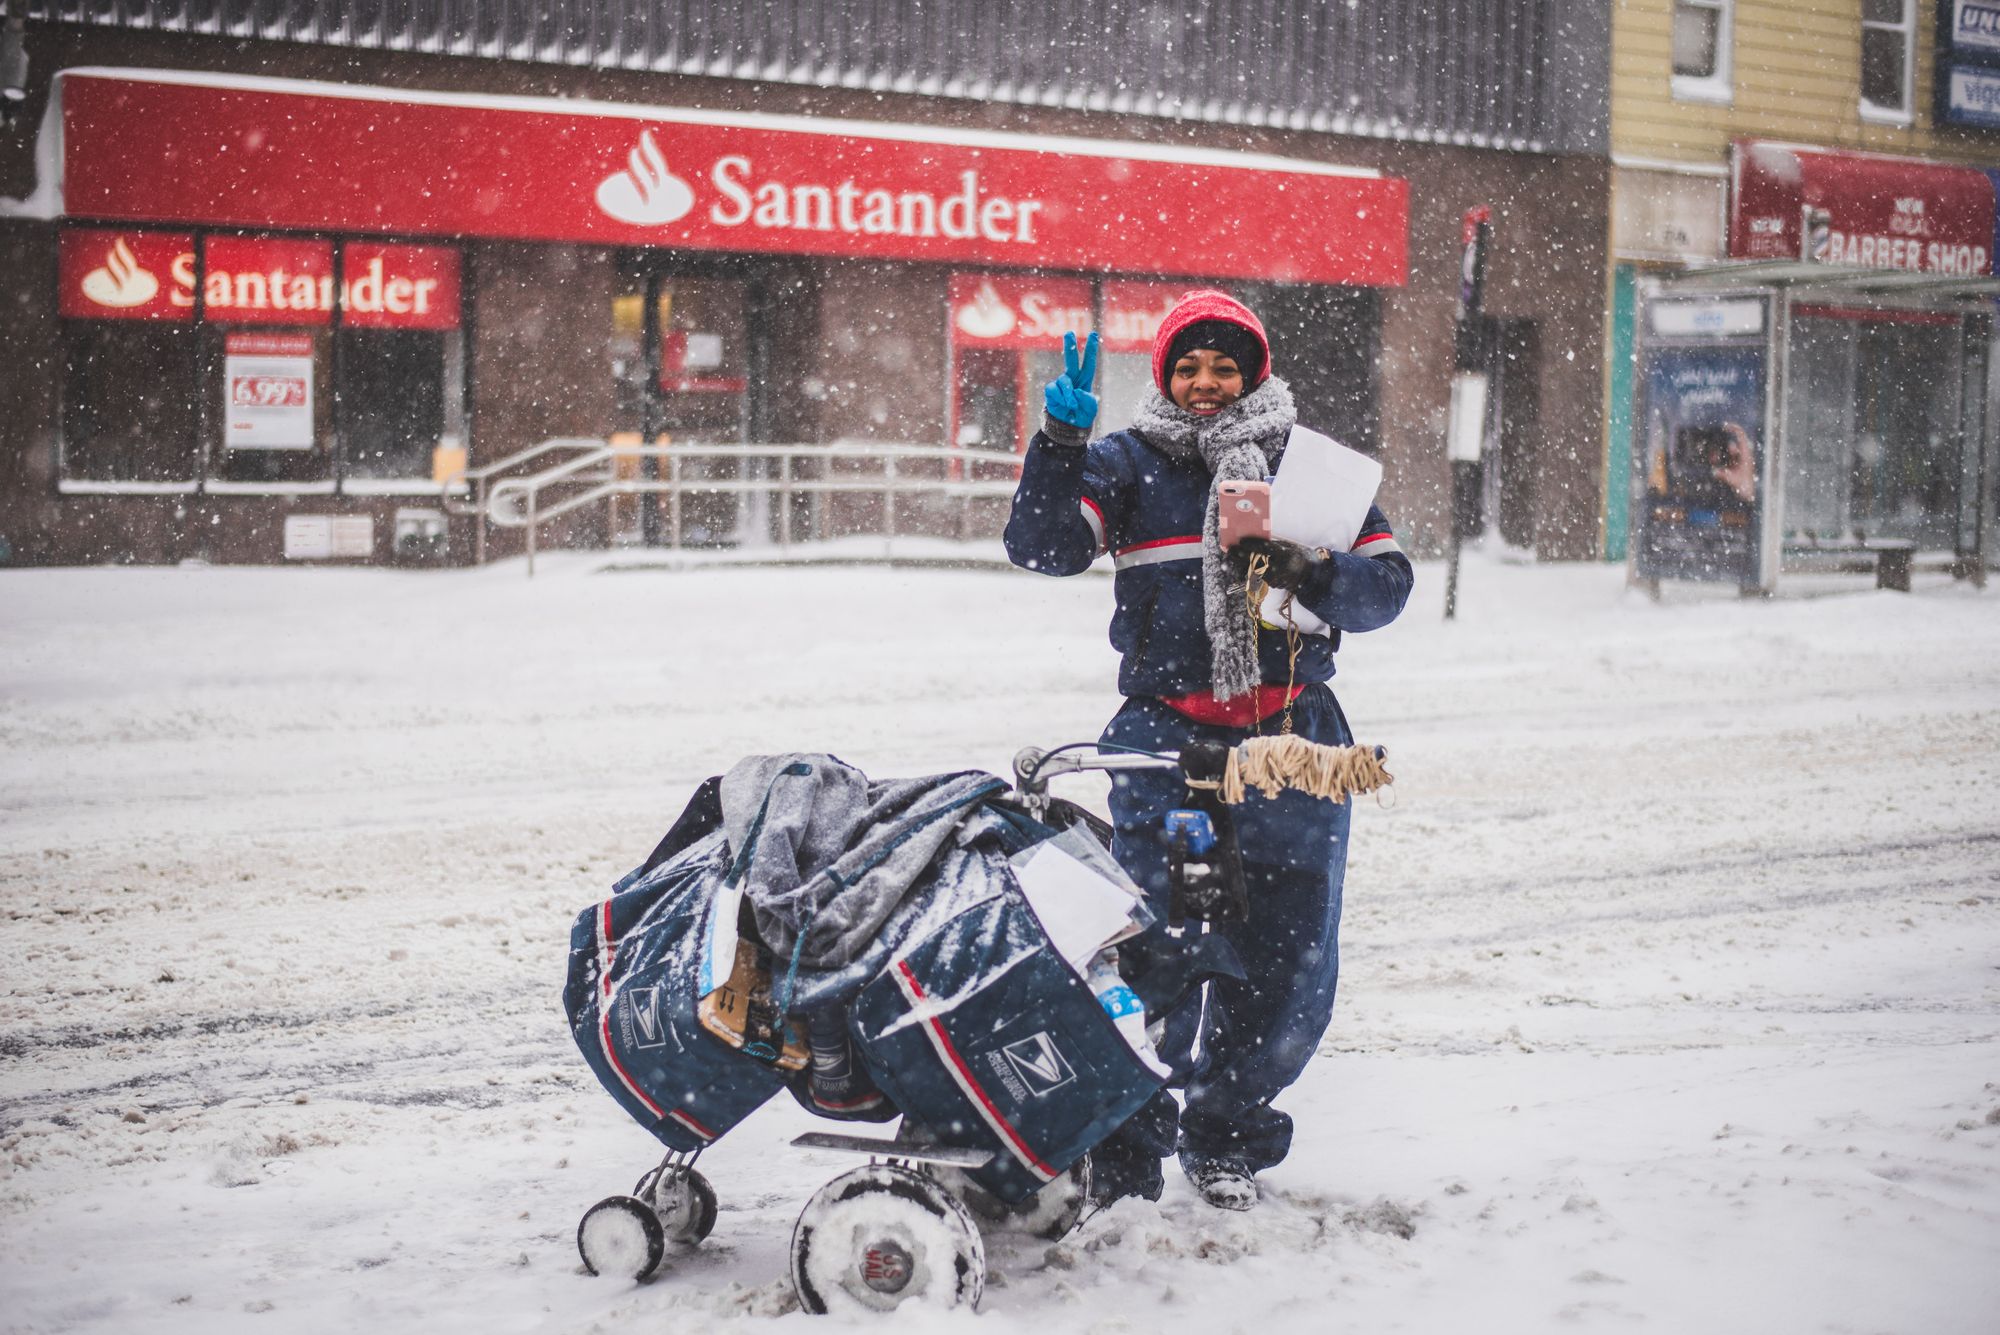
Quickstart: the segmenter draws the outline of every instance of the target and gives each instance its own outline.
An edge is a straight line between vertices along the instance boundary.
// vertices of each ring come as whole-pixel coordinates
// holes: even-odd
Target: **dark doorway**
[[[1492,384],[1485,464],[1486,513],[1506,545],[1532,550],[1536,544],[1535,498],[1538,454],[1541,437],[1539,394],[1540,349],[1537,322],[1529,319],[1498,318],[1490,320]]]
[[[697,257],[639,251],[627,256],[612,313],[611,368],[617,387],[617,441],[667,443],[667,449],[801,442],[810,438],[812,417],[807,370],[817,366],[818,314],[816,271],[808,264],[743,256]],[[766,542],[774,532],[773,506],[762,492],[689,490],[676,509],[662,496],[614,507],[611,540],[715,546]],[[726,459],[689,457],[679,468],[681,478],[726,483],[775,475],[773,459],[747,451]],[[670,468],[658,458],[635,458],[626,466],[634,477],[663,478]]]
[[[1374,289],[1326,286],[1245,285],[1241,296],[1263,322],[1272,346],[1272,369],[1292,386],[1301,423],[1371,455],[1379,451],[1381,434],[1377,364],[1380,351],[1380,298]]]

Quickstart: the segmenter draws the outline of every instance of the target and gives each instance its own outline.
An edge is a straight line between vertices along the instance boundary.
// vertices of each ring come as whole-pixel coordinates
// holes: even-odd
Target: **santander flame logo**
[[[128,308],[143,305],[152,300],[159,290],[159,281],[153,273],[140,265],[136,256],[123,238],[119,238],[108,253],[104,265],[87,273],[80,284],[84,295],[100,305],[116,308]]]
[[[991,282],[982,282],[971,301],[959,308],[954,317],[957,328],[970,337],[988,339],[1001,338],[1012,332],[1018,323],[1016,313],[998,294]]]
[[[643,132],[638,147],[629,152],[627,168],[604,179],[598,186],[594,197],[599,208],[614,219],[635,225],[646,226],[676,222],[694,207],[694,194],[689,184],[671,173],[650,129]]]

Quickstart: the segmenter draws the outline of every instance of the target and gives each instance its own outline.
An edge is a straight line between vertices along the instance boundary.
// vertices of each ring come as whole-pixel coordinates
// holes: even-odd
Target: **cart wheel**
[[[650,1196],[650,1202],[669,1241],[687,1245],[698,1244],[710,1234],[716,1221],[718,1210],[716,1193],[705,1177],[690,1168],[657,1175]]]
[[[611,1196],[593,1206],[581,1219],[577,1233],[577,1247],[586,1268],[593,1275],[625,1276],[635,1280],[646,1280],[657,1270],[665,1254],[666,1235],[658,1216],[648,1204],[632,1196]]]
[[[979,1185],[960,1168],[939,1168],[934,1171],[939,1181],[966,1206],[982,1227],[1055,1241],[1067,1236],[1077,1225],[1090,1201],[1091,1176],[1090,1157],[1086,1154],[1031,1196],[1011,1207]]]
[[[791,1272],[802,1306],[809,1312],[889,1311],[910,1300],[948,1307],[976,1304],[984,1287],[985,1259],[979,1232],[963,1206],[933,1179],[899,1165],[873,1164],[838,1176],[815,1193],[802,1212],[792,1235]]]

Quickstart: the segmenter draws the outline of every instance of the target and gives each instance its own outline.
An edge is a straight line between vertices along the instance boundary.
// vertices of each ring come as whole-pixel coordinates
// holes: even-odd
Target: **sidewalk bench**
[[[1832,568],[1859,573],[1874,572],[1876,588],[1904,592],[1911,591],[1911,575],[1918,544],[1908,539],[1868,539],[1862,540],[1787,542],[1782,550],[1787,557],[1829,556],[1836,559]]]

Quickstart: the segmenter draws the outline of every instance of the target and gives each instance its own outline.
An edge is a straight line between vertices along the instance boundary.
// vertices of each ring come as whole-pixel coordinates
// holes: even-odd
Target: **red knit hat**
[[[1173,347],[1176,337],[1196,324],[1213,321],[1236,326],[1248,334],[1261,354],[1260,364],[1246,377],[1248,389],[1253,389],[1268,377],[1270,359],[1268,339],[1259,318],[1245,306],[1223,292],[1213,289],[1197,289],[1184,294],[1163,320],[1155,336],[1152,349],[1153,372],[1156,385],[1170,398],[1169,377],[1173,360]]]

